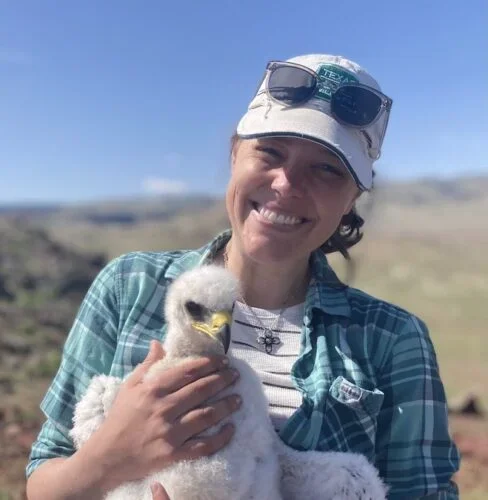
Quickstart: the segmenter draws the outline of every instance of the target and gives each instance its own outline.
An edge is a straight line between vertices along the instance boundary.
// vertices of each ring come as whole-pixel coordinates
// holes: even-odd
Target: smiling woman
[[[332,236],[325,241],[320,248],[325,253],[340,252],[345,259],[350,259],[348,249],[358,243],[362,237],[361,229],[364,224],[364,219],[358,214],[355,203],[349,212],[343,216],[338,226]],[[237,147],[241,140],[238,134],[234,133],[231,138],[230,144],[231,146],[231,159]],[[329,150],[322,148],[322,154],[330,154],[331,162],[328,166],[329,170],[341,160]],[[343,174],[343,166],[341,161],[339,171],[338,175]],[[297,221],[288,221],[292,223]]]
[[[261,264],[267,265],[256,274],[267,283],[275,281],[279,275],[281,282],[271,288],[287,293],[290,288],[286,281],[299,286],[303,285],[302,293],[294,294],[294,300],[303,300],[307,284],[296,277],[306,276],[310,254],[315,250],[325,244],[336,231],[345,215],[350,213],[360,192],[355,182],[337,155],[311,140],[288,137],[264,137],[259,139],[235,140],[232,155],[232,174],[227,193],[227,209],[233,230],[232,240],[228,247],[229,262],[234,266],[246,267],[248,279],[253,275],[253,269]],[[257,294],[261,288],[249,285],[248,301],[260,303],[272,308],[284,305],[284,297],[272,298],[266,289],[266,298],[253,298],[251,294]],[[239,248],[238,252],[231,251],[234,244]]]
[[[226,195],[226,205],[231,227],[200,249],[153,253],[138,252],[116,258],[100,273],[86,296],[66,343],[60,368],[41,405],[47,420],[33,447],[27,470],[29,499],[100,498],[123,482],[141,478],[176,461],[214,453],[232,440],[232,428],[225,427],[213,435],[200,436],[201,429],[212,427],[237,410],[232,398],[208,401],[236,378],[218,357],[189,362],[187,372],[167,372],[160,388],[148,387],[141,375],[163,355],[159,346],[148,353],[151,340],[163,341],[167,325],[163,311],[168,286],[185,270],[212,262],[227,267],[239,281],[241,294],[233,307],[231,353],[249,364],[260,377],[269,405],[270,418],[282,441],[294,449],[361,453],[373,464],[389,487],[389,499],[420,498],[456,499],[458,495],[452,477],[459,467],[459,455],[448,433],[446,400],[434,350],[426,325],[409,312],[341,283],[328,263],[326,254],[337,250],[347,257],[347,249],[360,240],[362,220],[355,211],[356,200],[373,185],[373,163],[379,158],[393,101],[382,93],[377,82],[359,65],[340,56],[308,55],[285,61],[270,61],[259,88],[232,137],[231,173]],[[111,410],[97,432],[76,453],[70,436],[74,408],[94,375],[101,373],[123,378],[144,360],[129,383],[124,383]]]

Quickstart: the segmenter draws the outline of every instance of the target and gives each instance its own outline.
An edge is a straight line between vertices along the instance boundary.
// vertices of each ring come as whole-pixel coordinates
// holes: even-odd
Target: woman
[[[232,439],[232,427],[224,426],[215,437],[198,437],[198,433],[228,416],[240,405],[232,396],[211,405],[205,401],[232,383],[239,374],[232,373],[221,359],[201,359],[167,373],[154,383],[141,382],[145,371],[164,354],[156,341],[164,336],[163,302],[168,284],[184,270],[208,262],[221,262],[240,279],[243,295],[235,308],[233,322],[234,354],[247,360],[261,376],[270,404],[270,414],[281,438],[293,448],[350,451],[364,453],[377,467],[390,488],[389,498],[457,498],[457,488],[451,480],[460,460],[448,433],[446,402],[433,347],[424,323],[408,312],[341,284],[327,263],[325,252],[344,252],[360,239],[361,220],[355,212],[355,203],[362,192],[372,187],[373,163],[380,155],[392,101],[379,91],[378,83],[357,64],[340,57],[313,55],[268,64],[261,87],[240,122],[232,142],[232,172],[225,199],[231,228],[200,250],[158,253],[133,253],[114,260],[99,274],[84,301],[67,340],[60,369],[41,406],[47,418],[33,449],[27,470],[29,499],[98,498],[122,482],[138,478],[176,460],[211,454]],[[79,400],[91,377],[99,373],[126,376],[139,365],[128,378],[104,424],[76,454],[68,436],[75,402]]]

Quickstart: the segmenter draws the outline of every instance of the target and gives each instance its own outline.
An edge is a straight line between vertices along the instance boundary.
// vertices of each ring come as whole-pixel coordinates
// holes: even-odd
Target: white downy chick
[[[230,443],[215,455],[197,460],[180,462],[141,481],[126,483],[108,494],[105,500],[152,500],[149,485],[158,480],[165,486],[171,500],[271,500],[313,498],[325,500],[380,500],[385,498],[385,489],[374,467],[361,454],[326,452],[299,452],[288,447],[278,438],[269,418],[268,405],[259,378],[246,362],[233,358],[229,351],[229,363],[239,371],[241,377],[232,387],[221,392],[219,398],[231,393],[238,393],[243,399],[243,405],[231,418],[235,426],[235,433]],[[165,314],[168,326],[164,344],[166,355],[164,359],[154,364],[146,376],[152,377],[179,363],[194,357],[211,354],[224,354],[229,347],[232,306],[239,295],[237,280],[226,270],[210,264],[191,270],[180,275],[169,288],[165,303]],[[96,376],[82,401],[77,405],[72,434],[77,446],[81,445],[102,422],[115,397],[121,381],[112,377]],[[216,432],[213,428],[206,433]]]
[[[245,403],[229,420],[233,420],[235,432],[230,444],[213,456],[191,461],[177,463],[150,480],[158,479],[164,485],[171,499],[194,499],[209,500],[246,499],[281,500],[280,489],[281,474],[278,457],[273,449],[275,436],[268,413],[268,404],[261,387],[261,382],[250,366],[229,356],[230,365],[239,371],[240,377],[234,385],[218,394],[219,399],[228,394],[239,394]],[[229,348],[233,306],[240,294],[238,282],[231,273],[219,266],[207,265],[185,272],[170,286],[165,302],[165,314],[168,326],[164,344],[166,355],[164,359],[154,364],[148,372],[147,377],[160,373],[169,367],[195,356],[226,354]],[[213,428],[203,434],[214,433],[217,429]]]
[[[108,494],[105,500],[152,500],[150,486],[155,480],[163,484],[171,500],[281,500],[280,488],[281,474],[278,456],[274,449],[276,437],[268,413],[268,404],[261,387],[261,381],[247,363],[229,357],[229,364],[239,370],[240,376],[234,385],[218,394],[218,400],[229,394],[239,394],[245,403],[230,417],[235,427],[235,432],[230,444],[212,456],[189,461],[181,461],[140,481],[123,484]],[[167,324],[167,331],[164,341],[165,357],[153,365],[145,376],[149,378],[161,373],[170,367],[194,357],[209,355],[225,354],[229,346],[233,304],[239,293],[237,280],[224,268],[213,265],[199,267],[181,274],[169,287],[165,301],[165,316]],[[72,436],[77,444],[81,445],[102,422],[115,397],[121,382],[113,377],[100,376],[93,380],[86,394],[76,408]],[[226,422],[221,422],[218,427],[207,430],[204,434],[214,433]]]
[[[165,317],[168,325],[164,343],[164,347],[166,354],[164,363],[174,359],[184,359],[206,355],[226,354],[230,344],[230,330],[233,306],[239,295],[238,281],[227,271],[221,267],[213,265],[206,265],[186,272],[177,278],[169,288],[165,301]],[[155,363],[148,375],[159,370],[159,363]]]

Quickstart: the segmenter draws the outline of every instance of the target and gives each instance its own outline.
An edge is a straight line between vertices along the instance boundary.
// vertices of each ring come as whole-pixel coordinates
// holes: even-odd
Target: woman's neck
[[[267,309],[279,309],[295,305],[304,301],[310,278],[308,259],[298,262],[261,263],[248,258],[240,252],[229,242],[223,252],[222,257],[226,266],[240,281],[244,301],[247,305]]]

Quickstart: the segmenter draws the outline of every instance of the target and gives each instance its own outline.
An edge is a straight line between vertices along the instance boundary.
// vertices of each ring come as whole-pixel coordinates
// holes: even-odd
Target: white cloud
[[[184,193],[188,191],[188,185],[181,181],[162,178],[149,177],[143,180],[143,188],[145,192],[152,194],[180,194]]]
[[[0,63],[20,65],[28,64],[30,61],[30,57],[27,53],[22,51],[4,47],[0,47]]]
[[[189,190],[189,186],[185,182],[174,179],[163,177],[148,177],[143,180],[143,190],[148,193],[153,194],[181,194],[186,192]],[[164,155],[161,162],[161,170],[169,173],[182,171],[184,157],[179,153],[175,152],[171,152]]]

